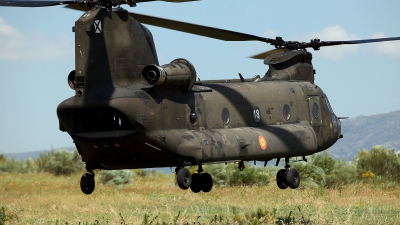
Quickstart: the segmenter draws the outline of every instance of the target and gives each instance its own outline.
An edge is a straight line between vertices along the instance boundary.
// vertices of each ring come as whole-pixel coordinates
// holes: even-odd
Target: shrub
[[[326,175],[323,169],[317,166],[312,163],[312,160],[310,160],[306,163],[307,162],[302,162],[294,163],[292,167],[298,170],[300,174],[301,178],[300,183],[301,181],[301,187],[312,187],[325,186],[326,184]]]
[[[265,185],[269,183],[269,173],[265,168],[261,167],[252,166],[251,164],[247,163],[245,164],[246,168],[242,171],[236,168],[230,171],[228,184],[231,186],[250,185]]]
[[[114,185],[127,184],[131,182],[133,173],[131,170],[104,170],[100,172],[100,182],[103,184],[110,185]]]
[[[334,167],[330,174],[328,174],[326,184],[327,187],[337,187],[353,183],[357,181],[357,172],[355,164],[352,162],[348,162],[344,159],[340,159],[335,162],[335,163]]]
[[[368,172],[369,172],[375,175],[380,176],[390,181],[394,181],[398,182],[400,179],[400,156],[396,153],[394,148],[389,149],[385,146],[379,145],[371,148],[370,151],[364,150],[359,151],[355,157],[355,161],[357,169],[358,174],[361,178],[363,173],[365,179]],[[367,177],[372,177],[371,175]]]
[[[147,170],[139,169],[133,169],[133,173],[138,176],[141,177],[154,176],[161,172],[159,172],[153,169],[145,169]]]
[[[223,186],[227,186],[229,182],[229,176],[227,172],[227,168],[227,167],[232,166],[233,168],[233,165],[215,164],[210,164],[212,165],[208,165],[204,166],[204,169],[211,175],[213,179],[213,183],[216,185]],[[230,168],[228,170],[229,171],[232,169]]]
[[[233,164],[224,165],[222,164],[213,164],[205,166],[204,169],[207,172],[213,177],[214,184],[222,186],[235,186],[258,185],[265,185],[269,183],[270,177],[268,169],[263,167],[257,167],[252,165],[248,163],[245,163],[245,170],[241,171]]]
[[[55,151],[53,150],[49,152],[40,155],[36,161],[38,168],[38,172],[47,172],[56,175],[56,176],[63,175],[67,176],[82,170],[83,164],[81,158],[79,154],[76,150],[72,152],[66,150],[60,149],[62,150]]]
[[[25,160],[27,161],[20,160],[16,160],[12,158],[8,158],[2,157],[0,155],[0,171],[4,172],[21,173],[26,173],[35,172],[37,169],[35,162],[31,159]]]
[[[356,168],[353,163],[347,162],[343,159],[336,160],[326,152],[322,152],[313,155],[309,158],[308,162],[302,162],[294,163],[293,167],[297,169],[301,175],[301,182],[303,187],[311,186],[332,187],[337,187],[348,184],[353,183],[357,178],[357,173]]]

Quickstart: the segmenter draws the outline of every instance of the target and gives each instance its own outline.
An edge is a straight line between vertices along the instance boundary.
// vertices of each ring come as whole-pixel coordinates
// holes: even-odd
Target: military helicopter
[[[301,182],[299,172],[290,166],[290,158],[303,157],[325,150],[342,137],[340,118],[335,115],[325,93],[314,82],[315,71],[311,62],[312,54],[305,49],[346,44],[356,44],[400,40],[400,37],[347,41],[322,41],[315,39],[309,42],[285,41],[280,37],[272,39],[226,30],[181,22],[128,12],[119,6],[125,4],[131,6],[153,0],[53,1],[1,1],[0,6],[14,6],[31,7],[64,5],[68,8],[86,11],[75,23],[75,68],[68,76],[68,84],[76,92],[74,96],[60,103],[57,110],[61,131],[68,132],[74,141],[78,151],[86,165],[87,172],[81,177],[80,186],[83,194],[90,194],[95,190],[94,169],[108,170],[165,167],[176,167],[177,184],[182,190],[190,189],[194,192],[208,192],[214,187],[211,175],[203,171],[202,165],[211,163],[238,162],[238,169],[243,170],[245,161],[264,161],[284,159],[285,165],[277,174],[276,182],[280,189],[297,188]],[[227,41],[260,41],[273,45],[276,49],[252,56],[257,59],[263,59],[269,69],[265,76],[246,79],[239,73],[239,79],[198,81],[195,68],[188,60],[180,58],[160,67],[151,32],[142,24],[148,24]],[[191,174],[186,167],[198,165],[198,172]],[[172,2],[185,2],[185,0],[165,0]]]

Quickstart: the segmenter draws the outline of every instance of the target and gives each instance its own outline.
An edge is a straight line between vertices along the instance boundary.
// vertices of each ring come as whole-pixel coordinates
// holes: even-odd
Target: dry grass
[[[320,188],[316,189],[282,190],[278,189],[274,183],[264,187],[214,187],[210,193],[193,194],[190,190],[186,191],[180,190],[175,184],[173,175],[154,176],[149,178],[136,178],[132,184],[121,186],[108,186],[97,183],[96,191],[91,195],[87,196],[81,193],[79,186],[80,174],[67,177],[57,177],[47,174],[16,174],[0,173],[0,207],[4,207],[9,224],[146,224],[176,224],[306,224],[400,224],[400,187],[385,188],[373,185],[356,185],[344,187],[337,190]]]

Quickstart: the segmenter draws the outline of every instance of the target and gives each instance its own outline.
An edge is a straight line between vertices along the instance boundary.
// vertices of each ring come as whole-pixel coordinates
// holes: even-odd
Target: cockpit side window
[[[327,97],[328,96],[324,96],[324,98],[326,102],[326,104],[330,113],[334,113],[332,108]]]

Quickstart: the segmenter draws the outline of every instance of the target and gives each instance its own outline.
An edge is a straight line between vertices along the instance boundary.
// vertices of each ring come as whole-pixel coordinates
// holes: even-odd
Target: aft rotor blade
[[[287,48],[276,48],[278,49],[273,49],[256,55],[252,56],[251,56],[248,58],[261,59],[263,60],[267,57],[273,54],[279,53],[283,51],[287,50]]]
[[[133,13],[128,14],[137,20],[142,23],[160,27],[192,34],[203,36],[216,39],[227,41],[260,41],[270,43],[275,39],[270,39],[253,35],[232,31],[216,28],[194,24],[178,21],[167,19],[150,16],[141,14]]]
[[[369,43],[380,42],[391,41],[400,40],[400,37],[393,37],[389,38],[385,38],[369,39],[359,40],[341,41],[324,41],[320,42],[320,46],[330,46],[346,44],[358,44]]]

